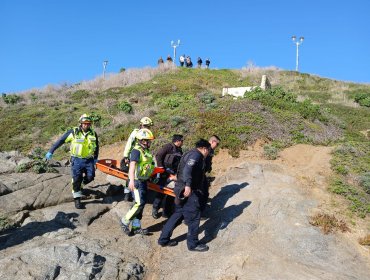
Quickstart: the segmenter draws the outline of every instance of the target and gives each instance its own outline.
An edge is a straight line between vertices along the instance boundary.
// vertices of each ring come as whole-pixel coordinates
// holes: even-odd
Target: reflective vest
[[[154,169],[155,164],[154,163],[152,154],[147,149],[143,150],[141,146],[137,144],[134,148],[140,152],[140,158],[136,165],[135,176],[135,180],[148,180],[151,175]]]
[[[66,143],[71,142],[70,151],[71,156],[81,158],[92,158],[94,157],[94,153],[96,149],[96,135],[94,130],[93,129],[89,129],[86,133],[81,130],[81,129],[77,127],[73,129],[73,133],[72,133],[67,137],[65,141]]]

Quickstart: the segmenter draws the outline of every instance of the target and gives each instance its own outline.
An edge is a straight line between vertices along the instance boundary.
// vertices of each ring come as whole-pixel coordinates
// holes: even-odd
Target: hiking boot
[[[160,216],[158,212],[158,209],[153,208],[152,211],[152,216],[154,219],[158,219]]]
[[[79,198],[75,198],[74,201],[76,210],[77,209],[85,209],[84,205],[81,203],[81,199]]]
[[[169,242],[163,244],[159,244],[160,246],[165,247],[172,247],[177,245],[179,243],[175,240],[172,240],[168,241]]]
[[[133,230],[133,234],[149,235],[149,233],[148,229],[138,228],[134,229]]]
[[[124,225],[126,224],[121,223],[121,227],[123,232],[128,236],[132,236],[133,234],[129,227],[129,225]]]
[[[127,202],[132,201],[131,193],[124,193],[124,197],[123,200]]]
[[[188,249],[191,251],[204,252],[209,250],[209,247],[207,245],[203,244],[199,244],[194,248]]]

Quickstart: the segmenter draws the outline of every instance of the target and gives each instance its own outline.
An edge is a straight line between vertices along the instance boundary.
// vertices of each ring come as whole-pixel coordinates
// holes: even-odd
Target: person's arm
[[[171,146],[166,144],[158,151],[155,157],[156,158],[156,162],[158,167],[164,167],[164,160],[166,155],[171,152]]]
[[[135,186],[134,182],[135,178],[135,174],[136,166],[140,159],[140,151],[135,149],[134,148],[131,152],[130,156],[130,160],[128,176],[129,180],[129,189],[132,191],[134,191]]]
[[[56,150],[65,143],[70,142],[69,138],[70,140],[73,136],[73,132],[74,133],[73,129],[70,129],[61,137],[57,140],[49,150],[49,153],[53,154],[55,151]]]
[[[129,167],[129,171],[128,175],[129,179],[129,184],[128,186],[131,191],[134,191],[135,186],[134,182],[135,176],[135,171],[137,162],[135,161],[130,161]]]
[[[191,191],[192,179],[192,173],[193,169],[197,164],[197,163],[199,160],[199,156],[196,154],[190,154],[187,160],[186,161],[183,171],[183,176],[185,184],[184,196],[187,197],[191,195]]]
[[[123,155],[124,158],[129,158],[130,154],[130,152],[132,149],[133,144],[135,140],[137,132],[136,128],[130,135],[126,143],[126,144]]]
[[[94,160],[98,160],[99,152],[99,145],[98,136],[96,132],[95,131],[96,144],[96,148],[94,154]]]

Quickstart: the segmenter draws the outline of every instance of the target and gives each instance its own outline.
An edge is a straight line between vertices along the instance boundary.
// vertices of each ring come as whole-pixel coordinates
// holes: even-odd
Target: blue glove
[[[51,160],[53,156],[53,154],[49,152],[47,152],[45,156],[45,157],[47,160]]]
[[[96,165],[98,161],[98,159],[94,159],[94,165]]]

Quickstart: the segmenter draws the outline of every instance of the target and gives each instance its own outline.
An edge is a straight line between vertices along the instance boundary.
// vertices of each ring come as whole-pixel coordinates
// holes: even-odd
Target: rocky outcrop
[[[113,255],[101,254],[100,250],[95,251],[86,251],[75,245],[63,242],[59,244],[32,248],[16,254],[8,256],[0,260],[1,271],[0,272],[0,279],[6,280],[23,279],[103,279],[107,280],[112,279],[143,279],[144,271],[142,264],[135,262],[130,262]]]
[[[12,152],[0,152],[0,174],[5,173],[15,172],[16,167],[21,164],[22,164],[32,161],[28,158],[23,156],[19,152],[15,151],[10,151]]]

